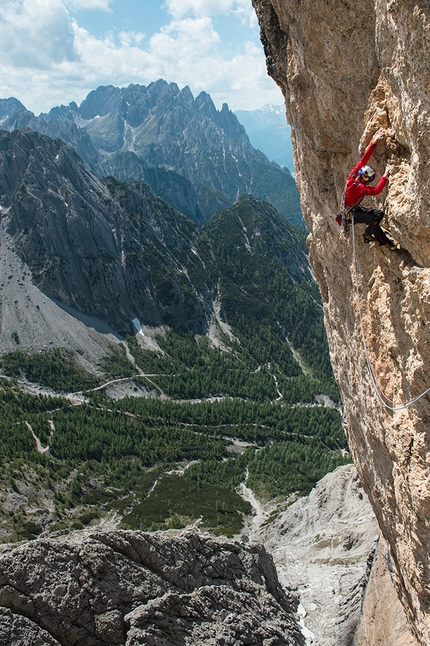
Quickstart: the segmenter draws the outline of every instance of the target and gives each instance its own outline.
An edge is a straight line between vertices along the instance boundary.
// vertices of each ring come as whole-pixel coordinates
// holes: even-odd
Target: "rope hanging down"
[[[354,216],[352,213],[352,233],[353,259],[355,278],[356,295],[359,317],[361,334],[367,365],[375,391],[379,399],[386,408],[392,411],[400,411],[405,409],[414,404],[425,395],[430,392],[430,387],[419,395],[408,401],[402,402],[397,402],[389,398],[382,388],[379,384],[371,363],[366,341],[364,331],[363,320],[360,301],[356,250],[354,224]]]

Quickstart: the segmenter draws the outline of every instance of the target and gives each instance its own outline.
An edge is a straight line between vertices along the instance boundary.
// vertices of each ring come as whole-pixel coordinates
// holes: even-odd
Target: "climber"
[[[385,214],[383,210],[372,207],[359,206],[366,195],[379,195],[387,184],[387,179],[392,168],[388,166],[375,188],[370,185],[375,178],[375,170],[367,164],[378,142],[384,138],[384,134],[380,133],[371,142],[357,165],[352,169],[347,178],[340,214],[335,218],[339,225],[346,218],[348,226],[352,215],[354,224],[363,223],[368,225],[363,234],[364,243],[368,243],[376,240],[381,245],[388,245],[393,250],[397,248],[395,244],[379,226]]]

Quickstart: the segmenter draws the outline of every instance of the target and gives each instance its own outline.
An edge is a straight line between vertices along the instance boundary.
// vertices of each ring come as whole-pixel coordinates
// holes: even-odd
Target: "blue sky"
[[[226,101],[231,109],[255,109],[268,103],[283,104],[282,96],[276,85],[267,75],[257,22],[250,0],[1,0],[0,17],[0,98],[17,97],[29,109],[37,114],[61,103],[66,104],[73,100],[80,103],[91,90],[101,85],[126,86],[131,83],[148,84],[160,78],[177,83],[181,88],[188,84],[195,96],[202,90],[209,92],[218,108]]]

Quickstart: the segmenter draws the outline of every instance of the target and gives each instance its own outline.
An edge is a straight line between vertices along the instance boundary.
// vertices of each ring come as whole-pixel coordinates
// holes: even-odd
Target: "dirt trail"
[[[41,444],[40,440],[35,434],[30,424],[26,421],[24,422],[31,433],[33,438],[34,439],[36,444],[36,448],[39,453],[43,454],[49,451],[49,444],[45,447]]]

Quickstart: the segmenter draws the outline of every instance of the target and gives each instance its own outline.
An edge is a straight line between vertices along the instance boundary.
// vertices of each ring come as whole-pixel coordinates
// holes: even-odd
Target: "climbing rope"
[[[367,365],[375,391],[379,399],[386,408],[392,411],[400,411],[405,409],[414,404],[425,395],[430,392],[430,387],[419,395],[408,401],[401,401],[397,402],[389,398],[379,383],[376,376],[371,363],[364,332],[363,319],[361,308],[358,277],[357,260],[354,225],[354,216],[352,213],[352,233],[353,259],[355,278],[356,296],[359,316],[361,335]]]

